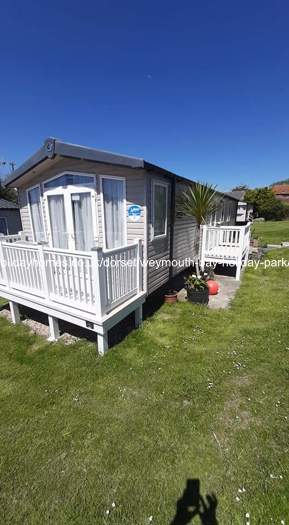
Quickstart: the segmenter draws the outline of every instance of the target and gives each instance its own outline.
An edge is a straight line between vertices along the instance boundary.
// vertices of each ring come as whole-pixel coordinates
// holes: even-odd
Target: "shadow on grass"
[[[170,525],[186,525],[192,523],[195,516],[199,516],[200,521],[202,525],[218,525],[216,514],[216,512],[218,501],[215,494],[207,494],[205,498],[200,493],[200,479],[188,479],[187,483],[182,495],[177,502],[176,507],[176,513]]]

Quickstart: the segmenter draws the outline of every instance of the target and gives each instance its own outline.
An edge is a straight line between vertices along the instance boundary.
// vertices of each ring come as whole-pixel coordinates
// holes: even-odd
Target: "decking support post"
[[[57,341],[60,335],[59,327],[59,323],[58,319],[52,316],[48,315],[49,327],[49,335],[48,340],[51,341]]]
[[[97,334],[97,348],[99,355],[103,356],[107,351],[108,349],[108,333],[106,329],[105,331],[104,329],[103,334]]]
[[[142,305],[140,305],[135,311],[134,313],[135,317],[135,328],[139,328],[142,323]]]
[[[13,301],[9,301],[11,315],[12,323],[15,324],[20,323],[20,315],[19,308],[18,304]]]

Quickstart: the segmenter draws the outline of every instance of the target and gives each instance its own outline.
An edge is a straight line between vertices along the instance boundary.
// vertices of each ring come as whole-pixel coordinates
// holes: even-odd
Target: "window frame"
[[[113,180],[117,180],[122,181],[124,189],[124,196],[123,200],[124,206],[124,233],[125,243],[123,247],[127,246],[127,194],[126,177],[121,176],[105,175],[99,175],[100,187],[101,209],[102,228],[103,238],[103,243],[104,251],[114,250],[116,248],[107,248],[106,237],[106,231],[105,220],[104,209],[103,186],[103,179]]]
[[[39,190],[39,194],[40,200],[39,198],[41,212],[41,216],[44,236],[43,237],[43,242],[47,242],[47,234],[45,224],[43,209],[43,198],[41,184],[36,184],[26,189],[26,197],[28,208],[31,227],[33,242],[37,243],[42,241],[37,241],[36,239],[33,220],[30,201],[29,195],[30,191],[31,191],[37,188]]]
[[[93,184],[93,189],[96,189],[96,174],[94,173],[81,172],[69,170],[65,170],[55,175],[54,176],[49,178],[42,182],[43,193],[45,192],[52,191],[58,188],[65,188],[73,186],[74,187],[78,187],[79,186],[78,185],[69,185],[71,184],[55,186],[46,188],[45,185],[46,184],[61,177],[65,175],[74,175],[82,177],[90,177],[93,179],[92,186]],[[79,185],[80,187],[84,187],[81,185]],[[87,187],[90,188],[89,184]]]
[[[47,233],[49,241],[49,246],[53,249],[52,227],[48,201],[50,196],[57,195],[62,195],[64,200],[65,219],[67,223],[68,233],[72,234],[73,228],[74,228],[73,223],[71,197],[74,193],[90,193],[91,197],[92,221],[95,242],[98,246],[99,240],[98,204],[97,191],[97,175],[94,173],[81,172],[68,170],[64,170],[56,175],[42,182],[43,193],[43,197],[47,221],[46,223],[48,231]],[[77,175],[81,177],[85,177],[89,176],[93,179],[93,183],[86,185],[61,185],[49,188],[45,188],[45,184],[66,174],[71,175]],[[78,252],[80,251],[75,249],[75,238],[72,240],[69,236],[67,250],[73,252]]]
[[[155,178],[152,182],[152,233],[151,240],[157,240],[166,238],[168,233],[168,192],[169,186],[166,182],[156,179]],[[164,188],[165,188],[165,197],[166,201],[165,216],[165,232],[161,234],[155,235],[155,188],[156,186],[160,186]]]

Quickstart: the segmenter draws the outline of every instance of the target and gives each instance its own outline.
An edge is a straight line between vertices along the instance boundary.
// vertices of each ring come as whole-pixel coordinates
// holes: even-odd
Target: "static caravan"
[[[0,235],[12,235],[17,234],[22,228],[20,214],[19,210],[19,206],[15,203],[3,198],[0,198]]]
[[[141,322],[143,304],[147,296],[166,284],[170,278],[184,268],[170,265],[170,261],[196,257],[199,247],[195,220],[180,215],[176,207],[178,195],[190,181],[139,158],[125,156],[67,143],[49,137],[40,149],[11,175],[5,184],[18,189],[23,232],[17,242],[9,242],[8,238],[0,243],[0,294],[10,300],[10,305],[14,322],[19,318],[18,303],[45,312],[49,317],[50,335],[53,340],[58,337],[58,318],[94,330],[98,335],[98,349],[101,354],[107,349],[107,331],[131,312],[135,312],[136,326]],[[222,193],[222,204],[210,223],[212,228],[235,225],[237,200]]]
[[[254,209],[252,204],[246,202],[245,199],[245,195],[246,191],[244,190],[237,190],[229,192],[228,191],[227,195],[238,200],[237,207],[236,220],[236,224],[240,225],[241,224],[245,225],[248,221],[252,220],[253,214]]]

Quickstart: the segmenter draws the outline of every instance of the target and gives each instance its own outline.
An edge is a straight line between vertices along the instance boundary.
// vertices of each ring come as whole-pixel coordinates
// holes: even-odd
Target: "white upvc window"
[[[152,238],[155,239],[166,237],[167,233],[167,229],[168,199],[168,186],[166,183],[154,180],[152,187]]]
[[[44,182],[44,199],[47,218],[48,233],[49,243],[53,248],[83,251],[87,252],[97,245],[98,238],[97,217],[96,188],[95,175],[76,172],[66,171]]]
[[[104,241],[105,250],[112,249],[125,246],[127,242],[126,195],[126,180],[124,177],[120,177],[105,175],[100,175],[101,189],[102,215]]]
[[[38,242],[45,241],[46,239],[44,225],[42,205],[40,186],[38,185],[27,190],[27,199],[30,217],[32,227],[33,241]]]

